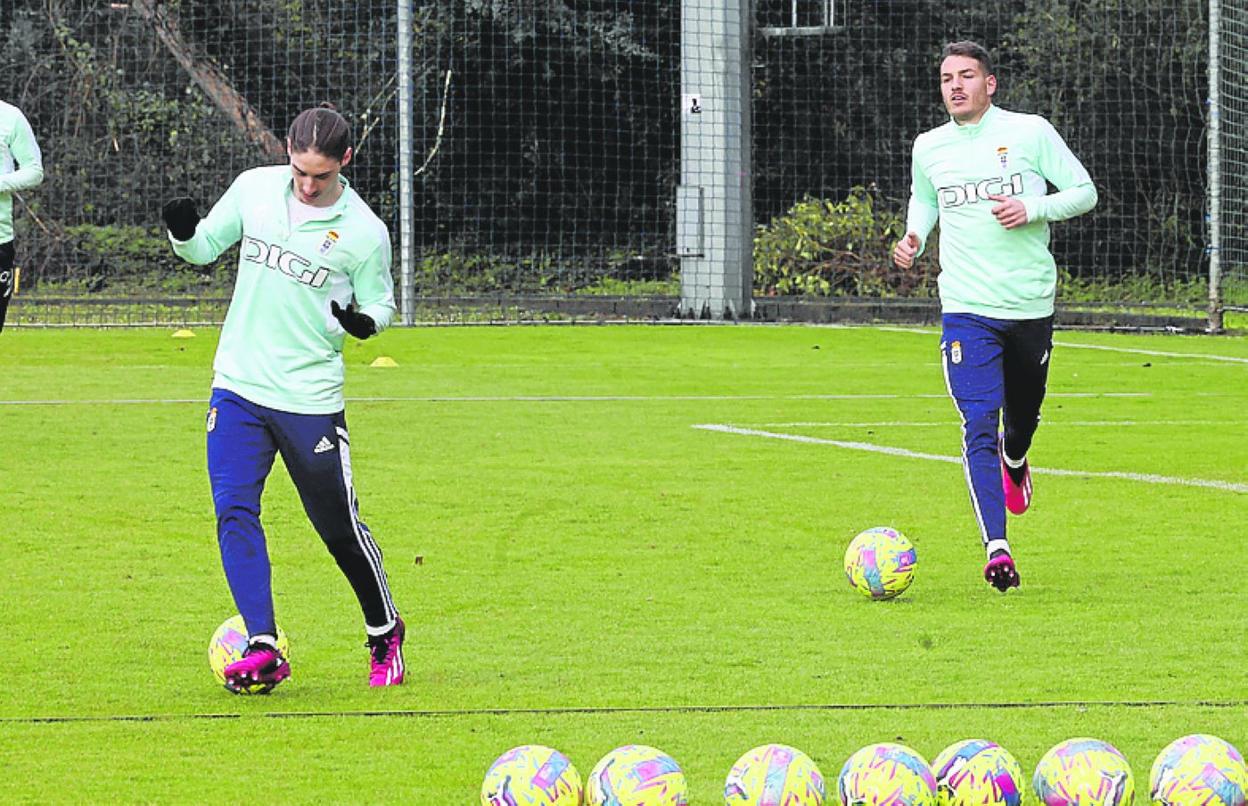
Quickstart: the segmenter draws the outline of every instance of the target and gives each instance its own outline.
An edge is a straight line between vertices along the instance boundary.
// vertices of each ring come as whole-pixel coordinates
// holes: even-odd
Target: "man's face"
[[[350,161],[351,149],[347,150],[341,162],[312,149],[299,152],[289,151],[288,143],[288,151],[293,179],[293,186],[296,198],[302,203],[314,206],[328,206],[334,203],[340,195],[338,178],[340,169]]]
[[[941,91],[947,111],[954,120],[961,124],[977,123],[988,108],[996,89],[996,76],[985,74],[983,66],[975,59],[969,56],[951,55],[942,62],[940,69]]]

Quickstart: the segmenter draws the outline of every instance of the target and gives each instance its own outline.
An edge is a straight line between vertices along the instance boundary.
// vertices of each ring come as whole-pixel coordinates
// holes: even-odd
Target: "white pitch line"
[[[1062,340],[1054,340],[1054,345],[1066,348],[1087,349],[1160,357],[1186,358],[1235,363],[1248,364],[1248,358],[1213,354],[1172,352],[1134,348],[1117,347],[1070,342]],[[884,331],[925,335],[939,335],[940,329],[929,329],[885,326],[881,326],[880,330]]]
[[[1213,354],[1187,353],[1129,348],[1055,341],[1054,345],[1066,348],[1072,348],[1107,351],[1160,357],[1185,358],[1236,363],[1248,364],[1248,358]]]
[[[171,399],[92,399],[82,400],[60,399],[6,400],[0,400],[0,405],[7,406],[60,406],[83,405],[97,406],[114,405],[159,405],[182,404],[207,404],[209,398]]]
[[[820,394],[786,395],[582,395],[444,396],[398,396],[348,397],[345,401],[355,403],[406,402],[439,403],[487,402],[634,402],[788,400],[885,400],[948,399],[946,392],[925,394]],[[82,400],[60,399],[0,400],[0,406],[139,405],[207,404],[208,396],[200,398],[178,399],[94,399]],[[1089,393],[1049,393],[1047,398],[1140,398],[1153,396],[1150,392]]]
[[[861,442],[834,440],[798,435],[779,433],[720,424],[694,424],[693,428],[710,431],[782,440],[807,444],[824,445],[902,457],[957,464],[962,464],[961,458],[920,452]],[[1231,492],[1248,493],[1248,485],[1216,480],[1197,479],[1112,471],[1081,471],[1051,468],[1034,468],[1032,472],[1041,475],[1105,478],[1119,479],[1146,483],[1216,489]]]
[[[1248,425],[1246,421],[1222,420],[1168,420],[1146,421],[1125,420],[1077,421],[1054,421],[1046,419],[1043,423],[1043,428],[1062,427],[1121,427],[1148,426],[1173,427],[1184,426],[1241,426]],[[838,421],[807,421],[805,422],[769,422],[753,424],[759,428],[827,428],[890,427],[936,427],[956,429],[959,427],[956,421],[935,422],[931,421],[878,421],[860,422]]]

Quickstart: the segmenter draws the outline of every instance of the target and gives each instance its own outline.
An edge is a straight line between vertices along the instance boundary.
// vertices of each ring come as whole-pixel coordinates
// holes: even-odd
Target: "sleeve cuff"
[[[1042,213],[1043,198],[1032,197],[1021,199],[1027,215],[1027,223],[1034,223],[1045,220]]]

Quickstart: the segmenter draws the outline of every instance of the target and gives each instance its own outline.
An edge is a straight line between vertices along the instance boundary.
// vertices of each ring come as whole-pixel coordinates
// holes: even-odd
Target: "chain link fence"
[[[236,253],[202,272],[175,259],[165,243],[159,207],[175,195],[191,195],[205,210],[245,167],[284,161],[283,132],[298,110],[328,100],[352,123],[359,148],[345,175],[411,254],[408,295],[420,320],[672,314],[680,293],[675,204],[680,177],[682,3],[677,0],[431,0],[407,4],[412,46],[411,228],[400,237],[398,5],[394,0],[129,0],[48,0],[0,6],[0,96],[24,110],[44,151],[46,183],[15,200],[22,286],[9,317],[17,325],[220,321],[227,302]],[[936,268],[929,260],[906,274],[889,269],[887,255],[904,217],[912,139],[943,120],[936,75],[939,47],[951,39],[972,38],[988,44],[997,59],[1002,107],[1048,116],[1088,167],[1101,193],[1094,213],[1056,226],[1053,247],[1063,276],[1058,300],[1203,308],[1208,292],[1206,100],[1209,94],[1209,8],[1202,0],[1017,0],[989,6],[932,0],[754,0],[749,72],[754,298],[930,300]],[[1222,70],[1223,98],[1243,98],[1243,49]],[[1223,249],[1230,304],[1243,303],[1243,263]],[[1224,166],[1243,163],[1243,132],[1222,143]],[[1248,203],[1228,192],[1223,220],[1236,220]],[[683,0],[687,20],[715,0]],[[1243,10],[1223,10],[1223,19],[1240,20]]]

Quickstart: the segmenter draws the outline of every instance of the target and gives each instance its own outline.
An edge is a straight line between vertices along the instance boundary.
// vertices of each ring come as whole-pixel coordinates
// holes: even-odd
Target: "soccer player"
[[[243,658],[224,669],[231,690],[278,684],[290,675],[290,665],[277,648],[269,556],[259,516],[262,490],[276,454],[280,452],[309,518],[354,591],[363,612],[370,655],[370,686],[402,684],[405,626],[392,600],[379,548],[359,515],[344,411],[342,346],[346,334],[365,340],[388,326],[395,312],[389,231],[339,172],[353,157],[348,122],[330,107],[303,110],[290,125],[287,141],[289,165],[254,168],[239,175],[205,218],[200,218],[193,200],[181,196],[164,205],[163,215],[174,251],[192,264],[207,264],[241,239],[237,278],[214,361],[214,377],[206,422],[208,467],[217,520],[217,534],[225,576],[250,637]]]
[[[41,152],[28,121],[17,107],[0,101],[0,331],[3,330],[9,303],[16,285],[14,230],[12,220],[12,196],[14,192],[39,186],[44,177]]]
[[[1056,266],[1049,249],[1049,224],[1085,213],[1096,205],[1097,193],[1087,171],[1048,121],[1039,116],[1010,112],[992,105],[997,83],[988,52],[976,42],[962,41],[945,46],[940,66],[941,93],[951,121],[917,136],[913,146],[911,191],[905,236],[893,247],[895,265],[907,269],[922,252],[934,225],[940,224],[940,270],[938,284],[942,307],[941,357],[948,389],[962,419],[964,469],[987,560],[983,575],[1002,593],[1020,582],[1007,538],[1005,510],[1019,516],[1031,505],[1032,485],[1027,455],[1040,418],[1052,345]]]

